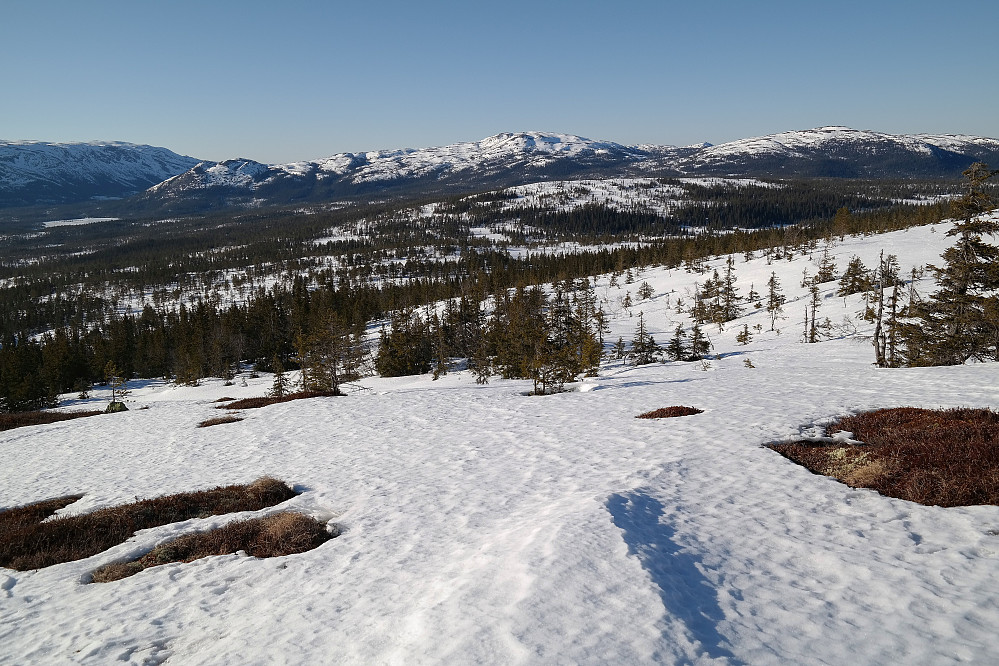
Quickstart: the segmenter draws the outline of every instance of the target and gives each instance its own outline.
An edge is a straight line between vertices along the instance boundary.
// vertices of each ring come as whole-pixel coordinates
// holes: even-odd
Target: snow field
[[[76,512],[162,494],[275,476],[304,491],[287,504],[260,512],[297,509],[337,524],[344,534],[311,552],[261,561],[238,554],[158,567],[112,584],[85,584],[93,568],[146,551],[177,534],[204,529],[247,515],[216,517],[143,531],[130,541],[92,558],[32,572],[0,571],[0,663],[342,663],[688,663],[773,664],[993,662],[999,658],[993,632],[999,621],[999,508],[926,508],[816,476],[760,445],[814,431],[814,425],[847,413],[886,406],[995,406],[999,397],[996,364],[948,368],[876,369],[869,342],[852,337],[800,345],[800,308],[789,302],[781,335],[771,334],[766,313],[750,313],[721,332],[707,325],[718,354],[706,371],[694,362],[628,367],[613,362],[566,394],[526,398],[530,382],[494,380],[480,387],[468,373],[361,381],[366,388],[347,397],[290,402],[242,412],[242,422],[198,429],[196,423],[217,414],[212,399],[263,394],[271,378],[250,379],[247,388],[208,381],[195,388],[148,382],[134,390],[132,412],[0,432],[0,507],[76,492],[88,494],[63,512]],[[598,280],[596,295],[615,301],[647,279],[658,296],[616,311],[609,340],[632,337],[640,309],[660,344],[685,317],[674,312],[675,296],[707,276],[648,268],[630,285]],[[831,249],[841,270],[855,253],[871,268],[881,247],[898,255],[903,269],[937,260],[947,241],[939,225],[868,238],[850,238]],[[776,272],[790,301],[806,294],[799,284],[806,259],[744,262],[737,257],[736,271],[742,296]],[[654,421],[633,418],[646,410],[678,404],[700,407],[704,414]],[[825,298],[818,316],[856,315],[860,299]],[[746,347],[733,341],[743,322],[767,324]]]

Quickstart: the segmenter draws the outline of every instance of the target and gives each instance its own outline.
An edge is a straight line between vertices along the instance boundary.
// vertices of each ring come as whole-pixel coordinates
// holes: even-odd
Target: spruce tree
[[[982,236],[999,236],[999,216],[985,214],[995,208],[984,190],[985,182],[998,172],[989,170],[985,163],[976,163],[964,172],[966,193],[952,204],[952,213],[957,220],[946,235],[956,238],[956,243],[942,254],[944,266],[930,266],[938,285],[938,290],[910,309],[916,320],[904,327],[902,332],[907,362],[912,365],[951,365],[962,364],[970,359],[996,359],[999,340],[999,303],[996,291],[999,287],[999,247],[986,242]]]
[[[288,393],[289,387],[288,381],[284,373],[284,367],[279,358],[275,356],[271,363],[274,374],[272,386],[268,395],[279,398],[283,397]]]
[[[766,308],[771,320],[771,331],[774,331],[776,321],[783,313],[783,306],[786,302],[786,298],[781,290],[779,282],[776,277],[776,273],[772,271],[772,274],[768,281],[768,290]]]
[[[653,337],[648,332],[644,320],[644,313],[640,312],[634,338],[633,338],[631,347],[632,359],[634,365],[639,365],[650,364],[658,361],[662,350],[655,342]]]
[[[721,321],[726,322],[738,318],[742,313],[742,309],[739,304],[741,300],[738,294],[738,290],[735,285],[736,281],[734,264],[734,260],[730,257],[727,262],[725,274],[719,285],[718,297],[720,309],[719,313]]]
[[[871,282],[868,269],[866,268],[859,256],[852,256],[844,272],[839,281],[839,288],[836,292],[838,296],[848,296],[857,293],[867,291],[870,287]]]
[[[711,343],[701,329],[699,324],[695,324],[691,330],[689,353],[688,360],[694,361],[703,359],[707,355],[711,348]]]

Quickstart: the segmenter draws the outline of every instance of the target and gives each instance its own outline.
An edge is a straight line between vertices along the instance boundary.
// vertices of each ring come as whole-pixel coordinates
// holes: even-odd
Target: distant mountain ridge
[[[121,142],[58,143],[37,141],[18,141],[0,140],[0,207],[58,204],[98,199],[116,199],[134,195],[163,180],[193,167],[199,160],[178,154],[165,148]]]
[[[187,172],[149,189],[140,199],[207,208],[319,201],[363,195],[387,195],[418,191],[433,194],[507,187],[545,180],[657,175],[662,176],[815,177],[926,178],[957,177],[973,161],[999,162],[999,140],[965,135],[896,135],[838,127],[826,127],[741,140],[718,145],[705,144],[683,147],[649,145],[629,146],[566,134],[533,132],[503,133],[478,141],[431,148],[337,154],[324,159],[269,166],[243,159],[201,164]]]
[[[999,165],[999,139],[964,135],[898,135],[834,126],[768,135],[715,145],[705,143],[683,147],[648,145],[629,146],[567,134],[535,132],[501,133],[481,140],[438,147],[336,154],[322,159],[269,166],[243,157],[219,162],[198,161],[161,149],[117,143],[83,144],[40,144],[29,142],[0,142],[0,206],[23,205],[9,202],[28,199],[27,192],[43,193],[57,201],[60,186],[67,190],[62,200],[81,195],[89,182],[111,191],[112,180],[120,192],[149,188],[127,201],[129,209],[149,212],[194,213],[217,209],[318,202],[359,197],[458,193],[519,185],[537,181],[636,176],[841,177],[888,178],[955,178],[975,160]],[[20,144],[29,153],[56,151],[55,146],[75,146],[74,161],[65,156],[61,164],[72,163],[77,168],[76,179],[34,157],[10,157]],[[19,165],[32,165],[36,159],[42,167],[18,171]],[[119,195],[94,192],[82,198]]]

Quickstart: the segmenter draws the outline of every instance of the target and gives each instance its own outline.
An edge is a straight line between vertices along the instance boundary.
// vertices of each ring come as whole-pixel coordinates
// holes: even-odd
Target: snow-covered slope
[[[61,203],[99,198],[119,198],[140,192],[152,185],[187,170],[197,163],[196,159],[180,155],[164,148],[120,142],[52,143],[33,141],[0,141],[0,206],[29,205],[40,203]]]
[[[148,530],[104,554],[32,572],[0,571],[0,663],[150,664],[347,663],[987,664],[999,661],[994,631],[999,624],[999,507],[929,508],[853,489],[799,467],[759,445],[812,432],[816,424],[855,411],[891,406],[992,406],[999,404],[996,364],[906,369],[875,369],[859,297],[834,297],[835,283],[822,284],[820,314],[837,324],[834,338],[817,344],[800,344],[803,269],[814,275],[821,251],[789,261],[735,257],[740,294],[776,275],[790,300],[774,334],[765,313],[751,309],[723,331],[708,327],[718,357],[708,362],[627,367],[613,362],[566,394],[527,398],[528,382],[495,380],[481,387],[468,374],[368,380],[350,397],[292,402],[244,412],[245,421],[203,429],[195,424],[215,414],[213,399],[263,394],[271,378],[248,379],[248,386],[179,387],[154,381],[135,388],[131,412],[0,432],[0,508],[77,492],[87,495],[63,513],[81,512],[134,499],[275,475],[303,491],[286,505],[340,525],[343,535],[306,554],[262,561],[240,554],[156,567],[112,584],[88,584],[89,574],[100,565],[145,552],[174,535],[219,525],[236,517],[216,517]],[[648,268],[630,284],[598,278],[595,292],[612,315],[610,339],[633,337],[639,311],[659,342],[684,318],[674,307],[705,275]],[[937,259],[948,242],[945,224],[835,243],[830,252],[841,270],[853,254],[872,267],[881,249],[898,255],[903,273]],[[636,420],[636,414],[667,405],[696,405],[704,414],[665,421]],[[622,300],[646,280],[656,295],[627,309]],[[745,323],[754,335],[745,347],[734,339]]]

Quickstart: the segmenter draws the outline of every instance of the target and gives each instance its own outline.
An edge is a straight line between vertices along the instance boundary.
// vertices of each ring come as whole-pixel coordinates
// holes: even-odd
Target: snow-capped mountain
[[[35,141],[14,141],[0,140],[0,207],[61,203],[132,196],[165,179],[190,169],[199,160],[178,154],[164,148],[121,142],[55,143]]]
[[[628,146],[566,134],[534,132],[503,133],[480,140],[438,147],[337,154],[321,159],[270,166],[242,158],[217,162],[199,162],[162,149],[126,144],[41,144],[26,142],[0,142],[0,206],[23,205],[33,202],[77,201],[97,197],[115,197],[149,187],[147,191],[121,204],[119,214],[142,212],[195,213],[218,208],[292,204],[374,196],[459,194],[553,180],[597,179],[627,177],[723,175],[745,177],[774,177],[956,178],[975,160],[999,165],[999,139],[962,135],[895,135],[836,126],[782,133],[713,145],[705,143],[682,147],[647,145]]]
[[[188,201],[200,199],[211,207],[221,200],[233,204],[315,201],[378,192],[410,191],[417,188],[429,192],[464,191],[493,186],[506,186],[555,178],[620,176],[630,167],[650,157],[650,151],[609,142],[594,141],[573,135],[524,132],[500,134],[478,141],[421,149],[384,150],[360,153],[341,153],[323,159],[268,166],[244,159],[200,163],[186,172],[151,188],[142,197],[147,200]]]
[[[707,146],[677,163],[677,167],[686,172],[716,175],[734,173],[741,175],[861,177],[936,177],[957,175],[972,162],[978,160],[996,162],[999,157],[999,140],[965,135],[897,135],[833,126],[746,139],[713,146]]]
[[[205,207],[326,200],[371,193],[388,194],[419,191],[429,194],[487,189],[550,180],[660,175],[721,175],[779,177],[955,177],[976,159],[999,163],[999,140],[964,135],[893,135],[834,126],[809,130],[788,132],[716,145],[706,143],[683,147],[649,145],[629,146],[571,135],[534,132],[504,133],[476,141],[431,148],[337,154],[324,159],[264,167],[244,160],[200,164],[186,173],[153,187],[143,196],[147,201],[200,202]]]

